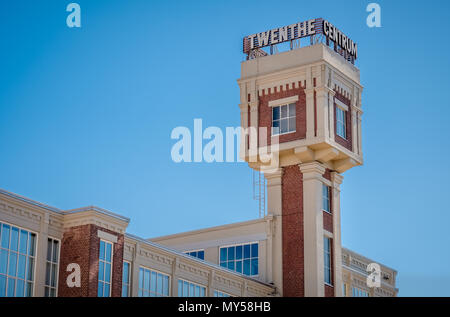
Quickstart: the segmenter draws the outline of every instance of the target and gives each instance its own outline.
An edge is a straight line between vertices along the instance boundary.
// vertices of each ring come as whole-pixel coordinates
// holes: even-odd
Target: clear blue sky
[[[368,28],[365,23],[367,1],[186,1],[78,0],[82,10],[82,29],[70,29],[65,25],[69,0],[4,1],[0,17],[0,187],[63,209],[70,209],[93,204],[130,217],[129,231],[144,238],[252,219],[258,216],[257,204],[252,199],[252,172],[244,163],[224,164],[176,164],[171,161],[170,151],[174,141],[169,138],[175,126],[193,127],[193,118],[202,118],[205,126],[239,126],[239,91],[236,81],[240,71],[242,36],[316,17],[325,17],[358,43],[363,95],[363,145],[365,165],[346,172],[342,190],[342,245],[399,270],[398,283],[401,295],[433,296],[450,295],[450,253],[448,191],[450,126],[448,13],[450,9],[449,1],[378,1],[382,10],[382,28]]]

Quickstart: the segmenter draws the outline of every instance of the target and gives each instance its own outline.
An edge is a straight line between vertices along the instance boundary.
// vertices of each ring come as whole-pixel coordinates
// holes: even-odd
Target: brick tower
[[[242,135],[241,155],[253,169],[264,172],[267,182],[267,210],[275,219],[275,229],[273,235],[273,253],[271,266],[273,282],[282,296],[342,296],[341,240],[340,211],[340,186],[343,172],[363,163],[361,144],[361,90],[359,70],[353,65],[354,60],[345,51],[345,43],[335,38],[334,50],[327,37],[326,42],[294,49],[282,53],[270,55],[259,50],[259,54],[252,54],[241,64],[241,77],[238,81],[240,91],[241,127],[249,133]],[[331,26],[327,24],[327,32],[319,31],[330,36]],[[270,162],[264,157],[264,153],[270,154]],[[247,37],[253,41],[257,36]]]

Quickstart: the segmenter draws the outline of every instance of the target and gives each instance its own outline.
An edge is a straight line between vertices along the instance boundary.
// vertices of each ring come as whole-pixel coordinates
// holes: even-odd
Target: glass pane
[[[108,282],[109,283],[111,279],[111,264],[107,263],[105,265],[105,282]]]
[[[129,263],[125,262],[124,261],[123,270],[123,275],[122,282],[124,283],[128,283],[129,281],[128,282],[129,275],[128,270],[129,272]]]
[[[189,284],[189,296],[192,296],[190,297],[194,296],[195,291],[195,287],[194,284]]]
[[[227,267],[227,262],[220,262],[220,266],[223,267]]]
[[[199,286],[195,286],[195,291],[194,296],[196,297],[200,297],[200,287]]]
[[[104,281],[104,262],[100,261],[99,264],[99,275],[98,279],[101,281]]]
[[[111,256],[112,252],[111,247],[112,249],[112,245],[109,243],[107,243],[106,246],[106,260],[109,262],[111,262],[112,257]]]
[[[241,246],[237,246],[236,249],[236,259],[238,260],[242,259],[243,253],[243,247]]]
[[[289,118],[289,122],[288,131],[291,132],[296,131],[296,119],[294,116],[293,118]]]
[[[143,292],[141,288],[138,292],[138,297],[143,297]]]
[[[16,279],[8,278],[8,282],[7,297],[14,297],[15,284],[15,280]]]
[[[46,265],[46,272],[45,281],[45,285],[50,285],[50,275],[51,267],[50,263],[47,262]]]
[[[228,261],[236,259],[235,258],[235,247],[229,247],[228,250]]]
[[[29,254],[29,255],[34,256],[35,254],[35,249],[36,235],[34,233],[30,233],[29,237],[29,241],[30,241],[28,250]]]
[[[145,290],[149,290],[150,288],[150,271],[146,270],[145,270],[144,287]]]
[[[205,288],[201,288],[200,296],[203,297],[205,297],[205,291],[206,289]]]
[[[105,286],[104,291],[104,292],[103,296],[106,297],[110,297],[110,284],[105,283],[104,286]]]
[[[15,296],[18,297],[23,297],[24,295],[25,286],[25,282],[22,280],[17,280],[16,292]]]
[[[150,289],[152,292],[156,292],[157,291],[156,286],[157,279],[156,272],[152,272],[151,274],[151,278]]]
[[[280,133],[280,121],[273,121],[272,128],[272,135],[276,135]]]
[[[163,294],[167,296],[169,295],[169,278],[168,276],[164,276],[163,290]]]
[[[251,262],[251,275],[258,275],[258,259],[252,259]]]
[[[199,251],[198,254],[198,258],[202,260],[204,260],[204,251]]]
[[[51,261],[52,259],[52,240],[50,239],[48,239],[47,248],[47,261]]]
[[[236,271],[240,273],[242,273],[242,261],[236,261]]]
[[[227,260],[227,249],[225,248],[221,248],[220,251],[220,261],[223,262]]]
[[[17,253],[11,252],[10,253],[9,258],[8,275],[11,276],[16,276],[17,260]]]
[[[27,282],[26,289],[26,296],[28,297],[32,297],[33,295],[33,283],[29,282]]]
[[[59,252],[59,242],[55,240],[53,242],[53,255],[52,259],[54,263],[58,262]]]
[[[8,255],[8,251],[2,249],[1,251],[0,249],[0,273],[5,274],[7,273]]]
[[[125,285],[123,285],[122,288],[122,297],[128,297],[128,287]]]
[[[0,275],[0,297],[5,297],[6,295],[6,276],[2,275]]]
[[[244,245],[244,259],[249,258],[250,258],[250,245]]]
[[[244,259],[244,268],[243,273],[246,275],[250,275],[250,260],[246,259],[245,261]]]
[[[251,247],[251,257],[253,258],[258,257],[258,244],[256,243],[254,244],[252,244]]]
[[[29,281],[33,281],[34,275],[34,259],[29,257],[27,263],[27,280]]]
[[[20,235],[20,244],[19,251],[24,254],[28,253],[27,252],[28,231],[21,230]]]
[[[26,256],[24,255],[19,255],[18,270],[18,277],[22,279],[25,279],[26,267]]]
[[[144,271],[141,267],[140,269],[139,272],[139,289],[142,289],[143,288],[144,280]]]
[[[183,295],[183,285],[182,281],[179,280],[178,283],[178,297],[182,297]]]
[[[281,118],[287,118],[288,114],[287,112],[288,110],[287,106],[281,106],[280,109],[281,107],[280,111],[281,109]]]
[[[280,108],[278,107],[274,107],[273,110],[273,120],[279,120],[280,118]]]
[[[51,278],[51,285],[52,287],[56,287],[56,283],[57,269],[57,264],[52,264],[52,269],[51,273],[52,271]]]
[[[235,266],[234,264],[236,263],[233,261],[229,261],[228,264],[228,269],[233,270],[234,272]]]
[[[98,297],[103,297],[103,282],[98,282]]]
[[[100,260],[105,260],[105,243],[102,241],[100,241],[100,245],[99,256]]]
[[[1,231],[2,236],[1,241],[1,246],[6,249],[9,249],[9,245],[10,231],[10,226],[8,225],[3,224],[2,233]]]
[[[185,281],[183,283],[183,296],[185,297],[189,296],[189,283]]]
[[[50,288],[50,297],[56,297],[56,289],[52,288],[51,290]]]
[[[157,279],[157,292],[158,294],[162,294],[163,292],[163,284],[162,279],[163,281],[163,276],[160,274],[158,274]]]
[[[280,120],[280,133],[287,133],[288,131],[288,119],[284,119]]]
[[[296,113],[296,107],[295,102],[294,104],[290,104],[289,107],[289,116],[291,117],[295,117]]]

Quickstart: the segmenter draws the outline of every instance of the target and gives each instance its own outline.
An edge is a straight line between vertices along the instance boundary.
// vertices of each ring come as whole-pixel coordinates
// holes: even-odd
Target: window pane
[[[280,109],[281,107],[280,111],[281,111],[280,117],[283,118],[287,118],[288,115],[287,110],[288,112],[288,107],[286,106],[281,106]]]
[[[17,257],[17,253],[11,252],[10,251],[9,261],[8,274],[11,276],[16,276]]]
[[[289,116],[291,117],[295,117],[296,113],[296,104],[294,103],[295,104],[290,104],[289,107]]]
[[[111,247],[112,249],[112,245],[110,243],[106,243],[106,261],[111,262],[112,257],[111,256],[112,252]]]
[[[251,257],[253,258],[258,257],[258,244],[254,243],[256,244],[252,244],[251,247]]]
[[[189,284],[189,296],[193,296],[195,292],[194,287],[194,285],[190,283]]]
[[[111,264],[107,263],[105,265],[105,282],[108,282],[109,284],[111,277]]]
[[[143,288],[144,274],[144,270],[141,268],[140,267],[139,274],[139,288],[141,289]]]
[[[244,259],[244,269],[243,271],[245,272],[242,272],[246,275],[250,275],[250,260],[246,259],[245,261]]]
[[[47,248],[47,261],[51,261],[52,259],[52,240],[50,239],[48,239]]]
[[[125,262],[124,261],[123,270],[123,280],[122,278],[123,283],[127,283],[128,285],[129,279],[129,263]]]
[[[186,297],[189,295],[189,285],[185,280],[183,283],[183,296]]]
[[[251,275],[258,275],[258,259],[252,259],[251,262]]]
[[[235,247],[229,247],[228,250],[228,258],[229,262],[230,260],[234,260],[235,258]]]
[[[150,289],[152,292],[156,292],[157,290],[157,276],[156,272],[151,272],[151,278]]]
[[[233,270],[235,269],[235,265],[234,267],[235,262],[233,261],[229,261],[228,264],[228,269]]]
[[[168,276],[164,276],[163,281],[163,295],[164,295],[168,296],[169,294],[169,278]]]
[[[99,264],[99,277],[98,277],[100,281],[104,281],[105,280],[104,277],[104,264],[105,266],[104,262],[100,261]]]
[[[157,293],[162,294],[163,292],[163,276],[160,274],[158,274],[157,279]]]
[[[20,235],[20,244],[19,251],[24,254],[28,253],[27,252],[28,231],[21,230]]]
[[[280,118],[280,108],[278,107],[274,107],[273,110],[273,120],[279,120]]]
[[[223,267],[227,267],[227,262],[220,262],[220,266]]]
[[[198,258],[202,260],[204,260],[204,251],[199,251],[198,254]]]
[[[9,249],[9,245],[10,231],[10,226],[8,225],[3,224],[2,233],[1,232],[2,236],[1,241],[1,246],[6,249]]]
[[[15,279],[9,278],[8,278],[8,283],[7,296],[10,297],[14,297],[15,283]]]
[[[122,288],[122,297],[128,297],[128,287],[125,285],[123,285]]]
[[[103,282],[98,282],[98,297],[103,297]]]
[[[16,292],[15,296],[18,297],[22,297],[24,296],[25,282],[22,280],[17,280],[16,291]]]
[[[288,125],[289,123],[288,130],[290,132],[292,132],[296,130],[296,119],[294,116],[293,118],[289,118],[289,122]]]
[[[280,120],[280,133],[287,133],[288,131],[288,119],[284,119]]]
[[[105,260],[105,243],[102,241],[100,241],[100,247],[99,256],[100,260]]]
[[[200,288],[197,284],[197,286],[195,286],[195,292],[194,296],[196,297],[200,297]]]
[[[242,273],[242,261],[236,261],[236,271],[240,273]]]
[[[104,290],[104,297],[109,297],[110,295],[110,284],[105,283],[104,286],[105,287]]]
[[[12,227],[11,234],[10,249],[14,251],[18,251],[19,229],[15,227]]]
[[[59,242],[55,240],[53,240],[53,256],[52,258],[53,262],[58,262],[59,252]]]
[[[146,270],[145,270],[144,287],[145,290],[149,290],[150,288],[150,271]]]
[[[5,274],[6,274],[7,270],[8,258],[8,251],[2,249],[1,251],[0,249],[0,273]]]
[[[34,233],[30,233],[29,238],[30,243],[29,244],[28,251],[29,255],[34,256],[35,254],[35,249],[36,235]]]
[[[0,275],[0,297],[5,297],[6,295],[6,276],[2,275]]]
[[[237,246],[236,249],[236,260],[238,260],[242,259],[243,253],[243,247],[241,246]]]
[[[56,287],[56,282],[57,270],[57,266],[56,264],[52,264],[52,269],[51,273],[52,271],[51,278],[51,285],[52,287]]]
[[[51,268],[50,263],[46,263],[46,270],[45,281],[45,285],[50,285],[50,274]]]
[[[250,245],[244,245],[244,258],[250,258]]]
[[[182,284],[183,285],[182,281],[179,280],[178,283],[178,297],[182,297],[183,295],[183,288]]]
[[[28,297],[32,297],[33,295],[33,283],[29,282],[27,282],[26,287],[26,296]]]
[[[227,249],[225,248],[221,248],[220,251],[220,261],[223,262],[227,260]]]
[[[33,281],[34,275],[34,259],[29,257],[27,263],[27,280],[29,281]]]
[[[206,289],[205,288],[201,288],[201,294],[200,295],[201,297],[205,297],[205,291]]]
[[[280,133],[280,121],[273,121],[273,125],[272,132],[273,135],[276,135]]]

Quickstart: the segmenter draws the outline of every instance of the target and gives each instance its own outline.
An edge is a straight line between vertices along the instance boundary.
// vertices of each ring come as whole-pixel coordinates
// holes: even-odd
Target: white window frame
[[[128,283],[124,283],[123,277],[123,271],[122,274],[122,284],[121,297],[123,297],[123,290],[124,284],[127,286],[127,293],[126,297],[130,297],[131,293],[131,273],[132,269],[131,262],[124,260],[123,263],[124,263],[122,269],[123,270],[125,266],[125,263],[127,263],[129,268],[128,275]]]
[[[33,273],[32,271],[33,278],[30,282],[32,283],[32,292],[31,297],[34,297],[36,293],[36,282],[35,280],[36,276],[37,256],[39,241],[39,236],[38,232],[13,224],[3,220],[0,220],[0,225],[3,224],[9,225],[11,227],[15,227],[21,230],[24,230],[35,235],[35,248],[33,256],[28,255],[28,250],[29,246],[27,241],[27,257],[31,257],[34,261],[33,268]],[[8,283],[9,273],[8,275],[9,267],[9,255],[10,249],[8,249],[8,260],[7,265],[6,274],[1,274],[6,276],[6,289],[5,291],[7,295],[8,287]],[[25,278],[25,288],[28,281],[27,276]],[[3,249],[1,246],[1,235],[0,237],[0,248]],[[17,277],[11,277],[14,278],[17,282]],[[16,269],[17,271],[18,262],[16,265]],[[9,240],[11,237],[11,231],[10,234]],[[16,290],[16,285],[15,287],[14,294]],[[20,247],[20,241],[18,246]],[[27,275],[27,269],[25,273]],[[20,234],[19,236],[19,241],[20,239]],[[24,290],[25,295],[26,290]],[[28,264],[28,258],[27,261]],[[1,234],[1,229],[0,233]]]
[[[292,102],[294,103],[289,103],[273,106],[272,107],[271,128],[271,136],[278,136],[295,133],[296,132],[297,124],[296,119],[297,115],[297,111],[296,102]],[[274,133],[274,121],[282,122],[280,121],[286,119],[288,123],[288,131],[283,133],[281,133],[281,124],[279,128],[279,133]],[[274,109],[279,108],[280,115],[279,119],[275,120],[273,119]],[[295,125],[295,129],[294,130],[290,130],[289,123],[289,119],[292,119],[290,118],[294,118]],[[283,107],[287,107],[287,117],[281,117],[281,108]],[[295,115],[291,117],[289,109],[291,104],[293,104],[295,109]]]
[[[254,275],[245,275],[244,273],[244,269],[242,266],[242,272],[235,271],[237,270],[235,269],[233,270],[229,269],[229,270],[234,272],[238,274],[242,274],[243,276],[255,278],[259,276],[260,272],[260,251],[259,249],[260,245],[259,241],[252,241],[254,242],[249,242],[220,246],[219,249],[219,256],[218,254],[219,261],[219,265],[222,269],[226,267],[221,266],[221,262],[222,262],[220,258],[221,249],[225,248],[241,246],[250,245],[250,249],[252,244],[257,244],[258,246],[258,255],[257,259],[258,263],[258,274]],[[236,260],[236,257],[234,260],[235,264],[235,268],[236,268],[236,261],[244,261],[244,257],[240,260]],[[251,260],[255,258],[254,257],[250,257],[250,272],[251,270]],[[228,252],[227,254],[227,261],[225,262],[229,262],[228,257]],[[226,269],[228,269],[229,268],[227,266]],[[251,253],[251,248],[250,251]]]
[[[113,269],[114,249],[114,244],[113,242],[102,239],[100,239],[99,249],[99,253],[98,257],[100,266],[100,262],[109,263],[111,264],[110,277],[110,281],[109,283],[104,280],[100,280],[99,274],[96,275],[98,275],[97,286],[98,288],[98,282],[102,282],[103,284],[103,293],[102,291],[103,296],[101,297],[111,297],[112,291],[112,277]],[[106,244],[110,244],[111,246],[111,262],[107,262],[106,259]],[[100,257],[100,246],[101,242],[105,242],[105,260],[101,260]],[[105,284],[109,284],[109,292],[108,296],[105,296],[104,292],[105,288]],[[103,271],[104,275],[105,273],[105,268]],[[97,293],[98,295],[98,291],[97,289]],[[99,272],[100,274],[100,269]]]
[[[337,103],[336,106],[336,134],[340,137],[346,140],[347,140],[347,127],[346,110],[338,105]],[[343,135],[340,134],[340,126],[342,126],[343,130]],[[339,114],[341,113],[342,115],[342,121]]]
[[[324,236],[323,239],[329,241],[329,245],[330,249],[328,250],[325,249],[325,241],[324,244],[324,281],[325,285],[327,285],[333,287],[333,283],[332,264],[331,266],[332,260],[332,256],[331,258],[332,252],[332,238]],[[327,271],[327,268],[330,276],[330,280],[329,282],[325,280],[325,276],[326,276],[325,272]],[[325,256],[328,256],[329,258],[330,265],[328,268],[325,262]]]
[[[138,287],[138,295],[140,291],[144,292],[145,291],[149,293],[149,294],[153,294],[157,296],[154,297],[170,297],[171,295],[171,275],[148,267],[143,266],[139,266]],[[151,291],[151,278],[152,272],[156,273],[158,277],[158,274],[168,277],[168,295],[162,294],[161,294],[156,291],[155,292]],[[140,287],[140,280],[141,276],[140,272],[142,268],[144,271],[143,270],[144,275],[141,277],[143,278],[142,283],[143,288],[145,285],[145,270],[149,271],[150,275],[149,285],[149,289],[141,288]],[[158,286],[156,283],[156,290]],[[137,295],[140,297],[144,297],[145,296],[141,296]]]
[[[56,263],[52,261],[49,262],[47,258],[45,259],[46,265],[46,267],[48,263],[52,267],[51,263],[52,264],[56,264],[56,276],[55,287],[46,284],[46,281],[44,281],[44,295],[45,293],[45,288],[54,289],[55,289],[55,297],[58,297],[58,288],[59,276],[59,272],[61,253],[61,240],[50,236],[48,236],[47,243],[48,243],[48,239],[50,239],[58,242],[58,256],[57,261]],[[53,257],[53,242],[52,244],[52,259]],[[52,275],[52,271],[50,271],[50,279]],[[48,249],[48,244],[47,246]]]
[[[178,288],[178,293],[180,292],[179,284],[181,281],[183,285],[185,282],[192,285],[197,286],[204,289],[204,295],[203,297],[207,297],[208,291],[208,290],[207,286],[197,283],[181,278],[179,278],[177,282]],[[181,298],[182,297],[196,297],[189,294],[187,296],[184,294],[182,294]],[[179,298],[180,296],[177,293],[177,295]],[[188,288],[188,294],[189,292],[189,286]],[[183,289],[182,292],[183,293]],[[201,297],[203,296],[199,296]],[[195,290],[194,291],[195,293]]]

